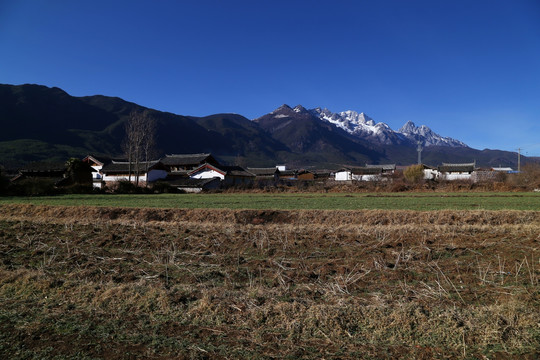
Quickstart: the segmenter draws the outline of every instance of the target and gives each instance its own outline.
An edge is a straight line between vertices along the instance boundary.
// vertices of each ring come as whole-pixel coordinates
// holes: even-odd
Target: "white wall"
[[[335,175],[335,180],[338,181],[343,181],[352,180],[351,173],[350,171],[342,171],[340,172],[336,172]]]
[[[472,176],[471,174],[467,173],[443,173],[445,174],[441,174],[440,177],[443,180],[470,180]]]
[[[218,177],[222,180],[226,177],[221,173],[211,169],[205,169],[191,175],[190,178],[197,179],[212,179],[210,178]]]
[[[153,182],[157,180],[166,178],[167,174],[166,170],[150,170],[148,174],[148,178],[149,182]],[[129,177],[127,174],[123,175],[108,175],[104,174],[102,177],[103,181],[107,182],[128,181]],[[146,182],[147,178],[146,173],[139,174],[139,182]],[[135,174],[132,174],[131,179],[132,183],[136,181],[136,177]]]
[[[436,178],[440,175],[438,171],[433,169],[425,169],[423,170],[424,174],[424,179],[427,180],[432,180]]]

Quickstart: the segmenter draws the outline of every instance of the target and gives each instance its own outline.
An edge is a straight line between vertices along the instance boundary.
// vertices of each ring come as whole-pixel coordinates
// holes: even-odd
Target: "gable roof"
[[[188,176],[190,176],[205,169],[212,170],[219,173],[223,175],[226,175],[226,171],[222,170],[222,169],[215,166],[211,164],[205,163],[204,163],[188,173]]]
[[[107,159],[103,157],[97,157],[93,155],[87,155],[86,157],[82,159],[83,162],[90,163],[92,162],[98,165],[98,166],[102,166],[111,161],[110,159]]]
[[[220,173],[226,176],[237,176],[252,177],[256,176],[252,173],[239,166],[227,166],[223,165],[215,166],[211,164],[205,163],[188,173],[189,176],[198,172],[206,168]]]

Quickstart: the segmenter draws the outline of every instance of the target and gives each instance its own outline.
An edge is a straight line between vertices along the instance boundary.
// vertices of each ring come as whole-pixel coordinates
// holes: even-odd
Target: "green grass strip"
[[[485,193],[353,193],[349,194],[339,193],[302,193],[264,194],[250,193],[184,194],[117,195],[68,195],[33,197],[0,197],[0,204],[26,204],[64,206],[91,206],[157,208],[216,208],[239,209],[274,209],[278,210],[293,209],[318,209],[322,210],[331,209],[349,210],[362,209],[395,209],[427,211],[447,209],[451,210],[540,210],[540,193]]]

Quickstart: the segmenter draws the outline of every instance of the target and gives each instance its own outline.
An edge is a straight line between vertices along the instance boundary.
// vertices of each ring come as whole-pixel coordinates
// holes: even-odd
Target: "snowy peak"
[[[299,113],[308,113],[308,110],[306,109],[301,105],[298,105],[293,108],[293,110],[294,112]]]
[[[410,121],[408,121],[396,132],[403,133],[413,133],[415,132],[417,128],[414,122]]]
[[[351,110],[338,113],[333,113],[327,109],[321,109],[320,107],[312,110],[310,112],[322,120],[329,122],[342,129],[352,134],[369,132],[372,133],[376,133],[380,132],[380,128],[385,128],[386,125],[381,123],[377,124],[370,117],[363,113],[359,113]]]
[[[319,107],[309,111],[323,121],[329,122],[353,135],[384,144],[401,144],[409,141],[414,143],[421,141],[425,146],[435,145],[439,146],[466,147],[467,145],[460,141],[450,138],[441,136],[435,133],[428,127],[424,125],[417,127],[414,122],[408,121],[402,128],[397,131],[392,130],[387,124],[381,122],[377,123],[363,112],[359,113],[351,110],[335,113]]]
[[[350,110],[335,113],[326,108],[317,107],[309,110],[300,105],[298,105],[293,108],[285,104],[268,114],[275,119],[285,119],[309,116],[312,116],[320,120],[331,124],[358,138],[364,139],[374,143],[389,145],[396,145],[415,144],[420,141],[425,146],[468,147],[463,142],[447,137],[440,136],[425,125],[417,126],[413,121],[409,121],[396,131],[392,130],[388,125],[382,122],[378,123],[373,119],[364,113]]]
[[[385,144],[395,144],[403,142],[399,137],[387,124],[381,123],[377,123],[371,118],[363,112],[359,113],[351,110],[345,111],[338,113],[334,113],[327,109],[316,108],[309,111],[321,120],[328,122],[344,130],[350,134],[360,138],[364,138],[373,142]]]
[[[418,127],[411,121],[406,122],[397,132],[401,134],[405,137],[412,141],[421,141],[424,145],[429,146],[439,146],[462,147],[466,147],[467,145],[460,141],[449,137],[444,137],[434,132],[428,127],[424,125]]]

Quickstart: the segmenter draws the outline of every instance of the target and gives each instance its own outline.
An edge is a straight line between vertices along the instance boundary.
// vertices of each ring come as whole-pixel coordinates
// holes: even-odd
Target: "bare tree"
[[[145,169],[148,171],[150,156],[152,156],[155,145],[155,136],[156,130],[155,119],[151,117],[148,110],[141,111],[133,111],[131,112],[125,125],[126,136],[123,145],[123,149],[128,158],[128,179],[131,183],[131,175],[134,174],[135,178],[135,183],[138,187],[141,167],[140,164],[144,161],[146,164]]]

